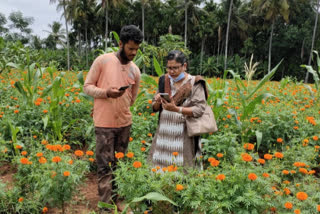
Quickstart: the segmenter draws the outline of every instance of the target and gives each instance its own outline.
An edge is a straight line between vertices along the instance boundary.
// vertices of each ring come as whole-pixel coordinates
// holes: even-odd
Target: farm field
[[[162,169],[149,166],[146,159],[157,124],[158,114],[151,111],[151,100],[157,88],[157,78],[143,74],[139,95],[131,110],[133,114],[133,123],[128,154],[116,154],[120,166],[115,172],[115,181],[118,187],[118,193],[126,202],[134,213],[320,213],[320,112],[319,91],[317,84],[304,84],[288,77],[278,82],[269,80],[275,71],[259,81],[242,80],[235,74],[229,73],[228,78],[211,78],[207,80],[210,95],[208,101],[214,111],[219,131],[202,137],[202,154],[197,160],[199,167],[185,171],[180,166],[172,165]],[[77,213],[76,202],[86,207],[86,213],[94,213],[98,210],[80,193],[86,179],[94,182],[95,166],[95,140],[93,123],[90,115],[93,100],[84,94],[82,88],[86,72],[61,72],[52,67],[42,69],[33,64],[22,70],[13,69],[0,74],[0,177],[11,182],[0,182],[0,213],[19,213],[70,213],[70,205]],[[89,187],[96,193],[95,185]],[[85,198],[75,199],[76,195]]]

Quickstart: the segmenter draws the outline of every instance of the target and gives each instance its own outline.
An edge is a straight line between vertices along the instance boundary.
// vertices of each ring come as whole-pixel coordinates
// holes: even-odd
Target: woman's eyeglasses
[[[167,65],[166,70],[171,70],[176,71],[182,66],[176,66],[168,67]]]

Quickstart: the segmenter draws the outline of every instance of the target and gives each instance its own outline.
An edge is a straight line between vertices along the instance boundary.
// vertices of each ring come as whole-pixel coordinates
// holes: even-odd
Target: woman
[[[186,121],[186,117],[199,117],[204,113],[206,105],[207,93],[205,81],[199,76],[193,76],[187,73],[187,61],[186,57],[181,51],[173,50],[168,53],[166,71],[167,69],[167,74],[160,77],[158,92],[154,97],[152,105],[154,111],[160,111],[158,127],[154,137],[148,159],[155,166],[159,166],[162,168],[174,164],[181,166],[193,167],[195,164],[195,157],[198,150],[199,141],[199,137],[189,137],[187,132]],[[160,95],[160,93],[168,93],[171,100],[169,102]]]

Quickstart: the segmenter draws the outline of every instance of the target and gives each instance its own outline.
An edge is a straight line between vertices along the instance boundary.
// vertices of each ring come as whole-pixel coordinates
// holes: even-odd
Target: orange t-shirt
[[[93,115],[94,125],[97,127],[102,127],[115,128],[124,127],[132,124],[132,115],[130,111],[130,107],[134,102],[138,94],[140,79],[140,70],[133,62],[123,65],[114,53],[107,53],[109,54],[104,54],[96,58],[91,67],[87,75],[84,85],[84,92],[94,98],[94,106]],[[115,98],[107,98],[106,91],[112,87],[119,87],[128,85],[131,84],[130,88],[126,89],[125,93],[121,97]]]

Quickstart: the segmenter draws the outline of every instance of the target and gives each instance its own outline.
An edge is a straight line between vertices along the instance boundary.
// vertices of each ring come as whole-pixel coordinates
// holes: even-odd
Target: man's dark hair
[[[167,61],[171,60],[175,60],[177,62],[182,64],[182,65],[187,62],[187,58],[184,53],[178,50],[173,50],[169,52],[167,57]]]
[[[120,32],[120,40],[121,40],[123,44],[125,44],[129,41],[131,40],[135,42],[136,44],[140,44],[141,43],[143,39],[143,35],[141,31],[137,26],[133,25],[129,25],[122,27],[122,28]]]

